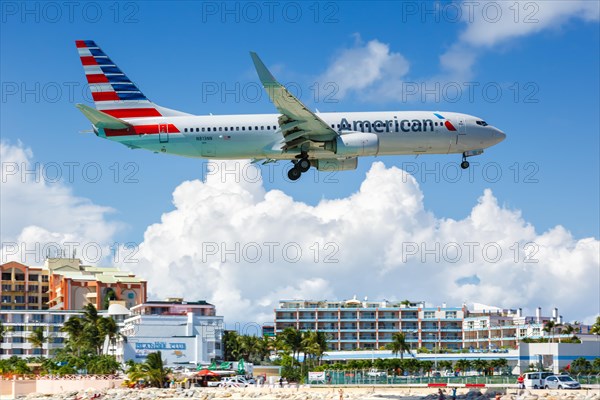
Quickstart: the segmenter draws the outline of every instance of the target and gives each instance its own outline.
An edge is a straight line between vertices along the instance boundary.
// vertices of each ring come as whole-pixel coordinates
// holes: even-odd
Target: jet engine
[[[333,140],[324,143],[324,149],[330,151],[331,151],[337,155],[348,157],[377,155],[379,148],[379,142],[378,137],[375,133],[353,132],[340,135]]]

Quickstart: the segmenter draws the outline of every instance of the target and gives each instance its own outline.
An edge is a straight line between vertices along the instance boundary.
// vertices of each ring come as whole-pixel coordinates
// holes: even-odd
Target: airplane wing
[[[284,138],[284,143],[282,150],[287,151],[291,151],[295,149],[299,151],[304,148],[306,143],[315,142],[321,142],[331,140],[338,136],[337,132],[310,110],[298,99],[294,96],[282,85],[276,80],[263,63],[256,53],[252,52],[250,54],[262,84],[275,106],[282,115],[279,117],[278,122]]]

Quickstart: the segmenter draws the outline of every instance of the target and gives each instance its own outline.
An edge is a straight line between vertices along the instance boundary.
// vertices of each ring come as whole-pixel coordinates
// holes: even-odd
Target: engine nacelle
[[[347,133],[336,137],[336,139],[325,143],[324,149],[333,152],[337,155],[350,157],[355,156],[366,156],[377,155],[379,148],[379,143],[378,136],[373,133],[354,132],[352,133]]]
[[[342,159],[318,159],[312,161],[313,165],[317,170],[322,171],[333,171],[354,170],[357,168],[358,160],[355,156],[354,158]]]

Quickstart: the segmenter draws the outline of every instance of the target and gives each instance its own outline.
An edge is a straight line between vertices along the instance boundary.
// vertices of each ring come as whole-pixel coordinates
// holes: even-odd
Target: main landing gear
[[[299,179],[302,173],[306,172],[310,169],[311,165],[307,154],[304,152],[297,156],[295,156],[299,159],[291,161],[294,165],[288,172],[288,177],[291,181],[295,181]]]

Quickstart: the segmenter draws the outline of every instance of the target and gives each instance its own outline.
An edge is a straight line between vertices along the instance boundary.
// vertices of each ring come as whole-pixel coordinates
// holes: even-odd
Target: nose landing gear
[[[460,165],[462,169],[468,169],[470,165],[468,161],[466,160],[466,156],[463,155],[463,160]]]
[[[470,157],[479,155],[483,153],[483,149],[475,149],[477,150],[472,150],[466,151],[462,153],[462,161],[460,165],[462,169],[468,169],[470,165],[468,161],[467,162],[467,157]]]

